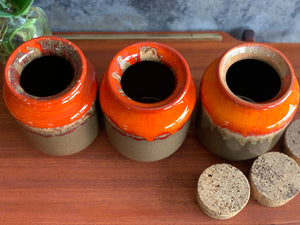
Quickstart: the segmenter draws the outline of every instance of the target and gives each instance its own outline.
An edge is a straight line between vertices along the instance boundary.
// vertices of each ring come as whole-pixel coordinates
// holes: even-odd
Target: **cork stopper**
[[[285,133],[284,138],[284,147],[286,154],[287,154],[295,160],[298,164],[300,167],[300,119],[297,119],[289,125]]]
[[[270,152],[262,155],[255,160],[251,168],[250,173],[251,196],[261,204],[268,207],[275,207],[280,206],[286,203],[297,195],[299,191],[300,187],[300,168],[296,162],[290,157],[282,153],[276,152]]]
[[[202,210],[209,216],[216,219],[228,219],[234,216],[244,208],[249,199],[250,195],[250,186],[248,181],[245,175],[238,169],[228,164],[215,164],[206,169],[201,175],[198,180],[197,197],[198,202]]]

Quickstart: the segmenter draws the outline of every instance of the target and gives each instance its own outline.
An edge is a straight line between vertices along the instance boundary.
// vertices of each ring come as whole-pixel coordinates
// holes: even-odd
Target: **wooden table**
[[[175,154],[161,161],[148,163],[129,160],[118,153],[108,142],[103,126],[96,140],[86,149],[81,152],[71,156],[61,157],[48,156],[32,148],[21,135],[16,123],[7,110],[1,97],[0,107],[0,224],[141,224],[265,224],[300,224],[300,195],[282,207],[274,208],[263,207],[251,198],[245,208],[237,215],[231,219],[223,221],[216,220],[206,216],[199,207],[196,200],[196,193],[197,181],[202,171],[212,164],[226,162],[207,151],[196,138],[192,126],[183,145]],[[171,46],[178,50],[187,60],[198,89],[202,74],[207,66],[224,51],[236,44],[241,43],[225,33],[217,32],[213,35],[221,35],[221,41],[216,38],[202,40],[170,39],[155,40]],[[73,40],[90,60],[95,68],[99,81],[110,61],[117,52],[126,46],[139,40],[130,38],[126,40]],[[283,52],[290,60],[293,65],[299,82],[300,66],[300,44],[271,44]],[[239,162],[227,162],[239,168],[247,175],[253,160]],[[278,144],[274,150],[278,151],[282,145]],[[300,118],[299,109],[295,117]],[[2,88],[3,78],[1,77],[1,92]],[[145,38],[151,40],[150,36]]]

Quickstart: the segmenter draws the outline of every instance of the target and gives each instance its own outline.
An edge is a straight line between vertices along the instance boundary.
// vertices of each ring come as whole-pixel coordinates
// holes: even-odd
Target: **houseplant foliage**
[[[48,23],[47,17],[45,13],[41,8],[35,7],[31,7],[34,0],[0,0],[0,59],[4,64],[12,51],[18,46],[24,42],[31,39],[36,37],[43,36],[51,35],[51,32]]]

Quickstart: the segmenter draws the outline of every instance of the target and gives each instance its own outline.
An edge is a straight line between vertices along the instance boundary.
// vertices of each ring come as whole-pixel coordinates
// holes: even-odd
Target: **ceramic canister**
[[[95,138],[98,133],[98,122],[96,109],[97,82],[93,67],[78,47],[69,41],[58,37],[51,36],[47,37],[39,37],[28,41],[17,47],[13,53],[9,57],[5,67],[3,92],[4,96],[4,100],[8,109],[20,125],[26,136],[35,147],[46,153],[53,155],[67,155],[75,153],[87,147]],[[40,88],[42,84],[41,92],[50,87],[54,89],[61,85],[66,75],[62,73],[59,78],[54,73],[46,75],[46,70],[50,70],[49,65],[54,68],[61,66],[55,62],[50,65],[48,61],[42,63],[42,60],[52,60],[54,59],[63,60],[71,69],[71,75],[68,82],[62,90],[57,90],[49,95],[35,94],[35,90]],[[26,82],[21,83],[22,76],[25,69],[32,65],[31,69],[35,70],[39,66],[45,66],[44,70],[39,72],[35,78],[31,73],[26,74]],[[49,83],[43,84],[46,79],[49,79]],[[34,65],[30,64],[36,62]],[[26,83],[26,89],[24,85]]]
[[[151,42],[143,42],[134,44],[123,49],[115,55],[102,79],[100,86],[100,102],[104,115],[106,131],[109,139],[113,146],[121,153],[129,158],[140,161],[153,161],[162,159],[174,153],[182,144],[186,136],[190,122],[190,117],[195,104],[196,94],[195,84],[191,76],[189,68],[185,60],[175,49],[163,44]],[[171,77],[167,78],[165,73],[159,74],[154,73],[150,74],[148,70],[151,70],[155,63],[166,66],[171,72]],[[156,97],[160,98],[169,87],[172,79],[174,80],[174,84],[168,95],[154,102],[146,102],[138,100],[128,93],[135,92],[137,96],[133,96],[146,99]],[[129,77],[124,81],[127,70],[132,69],[139,64],[142,68],[136,77]],[[143,67],[151,63],[150,68]],[[124,91],[124,85],[130,90]]]
[[[274,48],[265,44],[253,43],[245,43],[232,48],[210,64],[203,75],[200,86],[200,99],[201,103],[197,115],[197,134],[204,145],[213,153],[226,159],[233,160],[244,160],[256,157],[270,150],[277,142],[281,135],[292,119],[297,110],[299,99],[299,86],[292,67],[289,61],[281,52]],[[257,64],[275,71],[275,75],[270,76],[268,70],[261,71]],[[235,77],[229,77],[229,71],[234,68],[238,70]],[[244,67],[245,63],[255,62],[248,65],[247,69],[233,67],[237,65]],[[260,101],[254,101],[248,98],[253,95]],[[239,91],[249,96],[243,96],[239,95]],[[258,71],[251,73],[253,69]],[[278,84],[276,88],[276,81]]]

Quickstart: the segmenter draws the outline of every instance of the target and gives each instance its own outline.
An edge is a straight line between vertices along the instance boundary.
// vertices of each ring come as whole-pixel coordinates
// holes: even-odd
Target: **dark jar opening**
[[[281,80],[279,75],[273,67],[266,63],[259,60],[253,59],[245,59],[236,62],[229,67],[226,74],[226,82],[230,90],[237,96],[242,99],[250,102],[257,103],[266,102],[276,97],[276,95],[280,92],[281,86]]]
[[[72,64],[64,58],[59,56],[50,55],[48,56],[44,56],[35,59],[25,66],[21,74],[20,79],[20,84],[24,91],[31,95],[38,97],[47,97],[52,96],[58,94],[66,89],[71,83],[74,77],[74,70]]]
[[[173,72],[165,65],[161,63],[152,61],[141,61],[127,68],[124,72],[121,79],[121,85],[124,92],[128,97],[135,101],[143,103],[154,103],[162,101],[171,95],[175,88],[176,82],[175,76]]]

